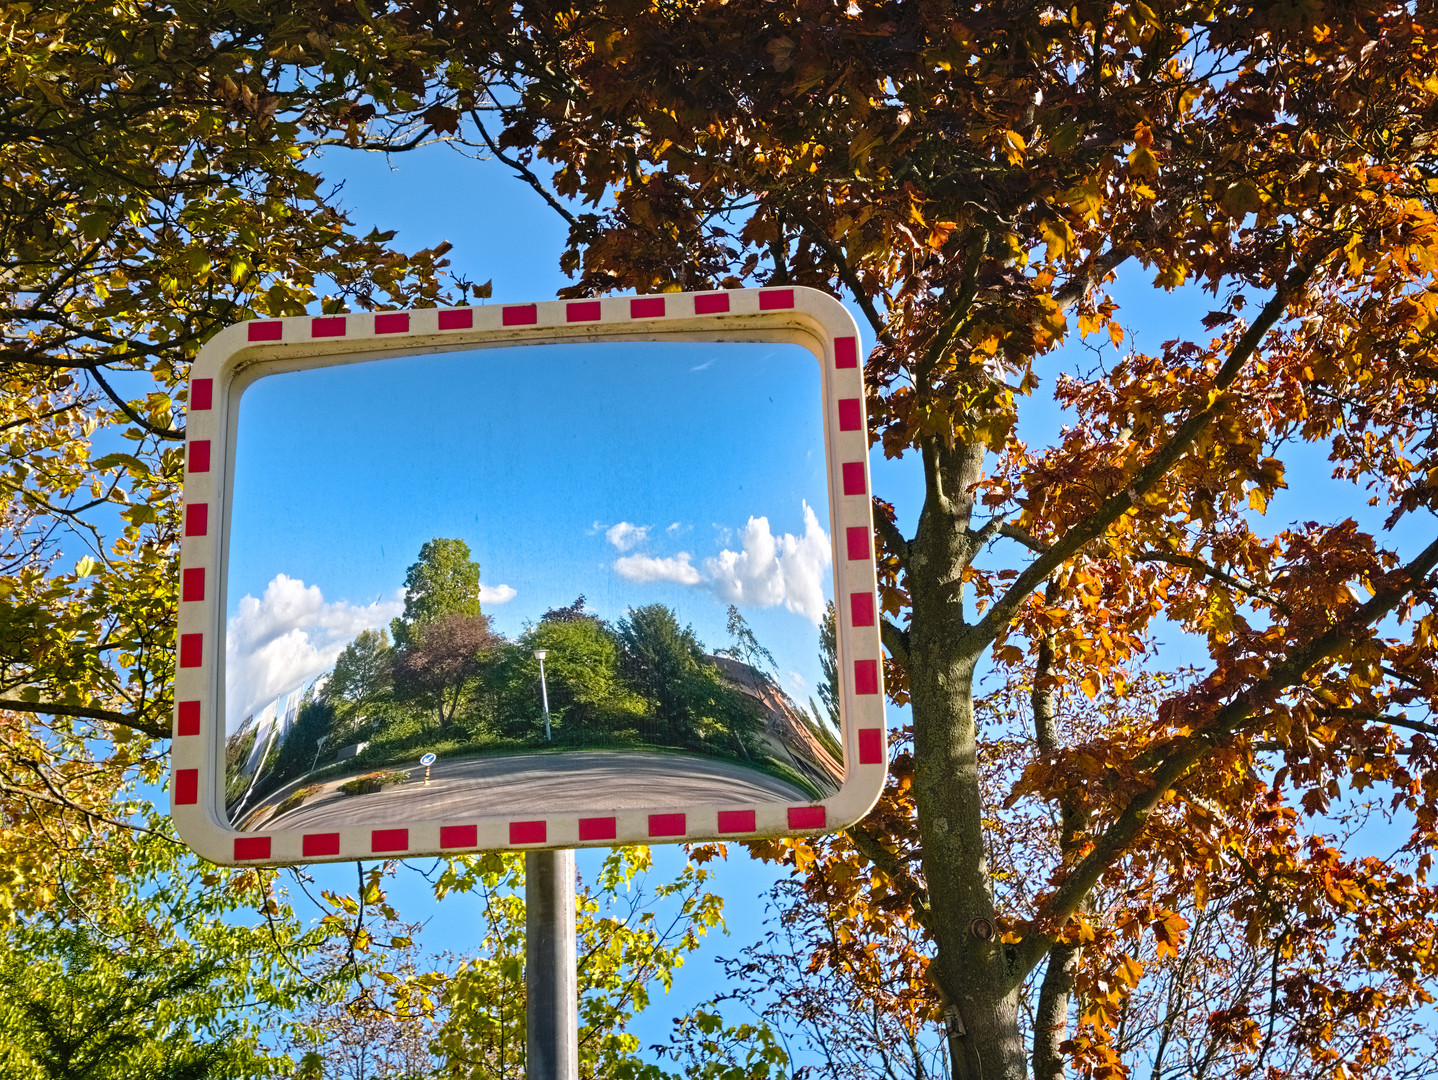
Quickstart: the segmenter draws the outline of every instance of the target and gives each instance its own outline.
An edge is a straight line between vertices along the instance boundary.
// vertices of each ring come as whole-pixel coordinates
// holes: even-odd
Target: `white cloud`
[[[514,588],[506,584],[492,586],[482,583],[479,587],[479,598],[482,606],[487,605],[501,605],[513,599],[517,594]]]
[[[649,526],[638,526],[622,520],[617,524],[607,529],[605,534],[608,542],[621,552],[628,552],[641,544],[648,538]]]
[[[781,604],[818,626],[825,610],[824,582],[832,560],[830,539],[811,507],[804,503],[804,533],[798,536],[790,534],[773,535],[767,517],[751,517],[738,538],[739,551],[725,549],[696,568],[688,551],[666,558],[635,554],[617,558],[612,567],[628,581],[643,583],[662,581],[707,588],[720,598],[737,606],[765,608]],[[722,535],[719,543],[730,543],[730,535]],[[610,530],[611,543],[615,533],[623,524]],[[674,532],[677,522],[665,531]]]
[[[682,527],[681,522],[676,521],[667,526],[666,532],[673,534],[678,532]]]
[[[279,573],[267,586],[261,600],[246,594],[228,621],[226,639],[226,730],[233,730],[244,717],[290,689],[330,667],[344,646],[362,630],[386,627],[403,609],[402,590],[367,605],[355,605],[345,601],[326,602],[319,587]]]
[[[787,534],[773,536],[767,517],[750,517],[741,535],[741,551],[726,550],[703,563],[703,576],[716,594],[737,606],[770,607],[779,604],[818,625],[823,617],[825,606],[823,584],[825,573],[832,561],[830,540],[807,501],[804,505],[804,532],[802,536]]]
[[[641,555],[624,556],[615,561],[614,570],[627,580],[641,583],[665,581],[686,585],[698,585],[702,580],[698,570],[691,563],[691,555],[681,551],[677,556],[666,558],[657,558]]]

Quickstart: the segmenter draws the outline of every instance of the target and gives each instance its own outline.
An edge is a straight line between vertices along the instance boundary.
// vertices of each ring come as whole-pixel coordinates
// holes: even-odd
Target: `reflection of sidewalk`
[[[333,827],[462,819],[494,814],[522,814],[584,810],[603,811],[691,804],[744,805],[766,802],[809,802],[812,798],[799,788],[743,765],[692,756],[638,751],[568,751],[560,753],[534,753],[441,760],[432,767],[430,785],[424,786],[422,766],[408,764],[389,767],[410,769],[411,780],[367,795],[345,796],[335,789],[346,777],[334,778],[302,805],[271,819],[245,822],[246,829]],[[265,799],[276,804],[305,781],[299,781]]]

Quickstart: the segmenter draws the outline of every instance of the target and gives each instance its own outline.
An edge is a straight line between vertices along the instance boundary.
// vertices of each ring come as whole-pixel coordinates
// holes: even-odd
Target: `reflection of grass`
[[[322,784],[312,784],[301,788],[292,793],[279,803],[275,810],[277,816],[304,803],[308,798],[322,790]]]
[[[362,775],[339,785],[337,789],[346,795],[359,795],[380,792],[384,787],[402,783],[408,780],[410,775],[409,771],[393,770],[379,770]]]

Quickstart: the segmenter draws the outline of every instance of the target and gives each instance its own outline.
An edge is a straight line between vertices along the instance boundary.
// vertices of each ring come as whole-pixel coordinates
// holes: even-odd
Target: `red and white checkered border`
[[[247,321],[224,329],[204,347],[193,366],[188,411],[171,795],[172,815],[182,839],[201,856],[220,864],[285,864],[464,852],[753,838],[837,831],[861,819],[878,799],[885,778],[887,754],[862,368],[856,324],[838,300],[816,290],[796,287],[530,303]],[[505,816],[320,830],[278,829],[243,834],[223,819],[224,585],[237,408],[242,390],[262,375],[392,356],[509,345],[626,340],[784,342],[804,345],[819,359],[834,558],[838,659],[843,676],[840,710],[847,779],[837,794],[817,804],[690,805]]]

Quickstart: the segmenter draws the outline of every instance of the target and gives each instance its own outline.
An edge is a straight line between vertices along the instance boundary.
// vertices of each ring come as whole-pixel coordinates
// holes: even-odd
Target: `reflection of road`
[[[442,760],[432,766],[430,786],[423,785],[423,768],[417,764],[389,766],[410,769],[410,781],[362,796],[345,796],[334,789],[345,777],[330,781],[306,803],[271,820],[246,822],[246,828],[303,828],[415,822],[425,820],[459,820],[493,814],[538,814],[569,811],[603,811],[691,804],[750,805],[760,802],[810,802],[811,796],[777,778],[733,763],[683,755],[636,751],[573,751]],[[265,799],[277,804],[303,780]]]

